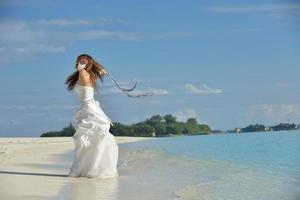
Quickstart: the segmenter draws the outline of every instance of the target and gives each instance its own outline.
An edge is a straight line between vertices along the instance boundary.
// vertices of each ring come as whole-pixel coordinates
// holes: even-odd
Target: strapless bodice
[[[74,157],[74,161],[70,169],[68,176],[73,177],[85,177],[89,178],[96,177],[106,178],[118,176],[117,164],[118,162],[118,146],[114,137],[110,131],[110,125],[113,126],[112,120],[105,114],[100,105],[99,101],[95,100],[94,95],[94,91],[98,91],[93,87],[76,84],[74,88],[81,101],[81,106],[76,111],[72,123],[76,131],[73,136],[75,146]]]
[[[74,88],[79,97],[82,103],[83,102],[87,102],[92,100],[96,100],[94,98],[94,88],[91,86],[86,86],[80,85],[77,83],[76,82],[75,88]]]

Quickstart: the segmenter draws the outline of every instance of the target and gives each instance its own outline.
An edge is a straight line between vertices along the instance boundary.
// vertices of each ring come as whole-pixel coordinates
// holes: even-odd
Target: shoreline
[[[0,138],[0,199],[21,200],[28,199],[32,200],[37,199],[53,200],[60,199],[68,200],[97,199],[110,199],[139,200],[142,195],[144,200],[159,199],[173,200],[200,199],[217,199],[225,197],[231,200],[233,187],[237,192],[234,199],[241,199],[245,196],[254,195],[255,199],[266,195],[272,199],[291,199],[299,193],[298,184],[299,171],[297,167],[295,152],[286,160],[278,159],[278,155],[287,155],[287,153],[297,149],[299,135],[295,134],[285,138],[285,134],[276,135],[270,140],[267,135],[253,134],[246,134],[245,138],[232,136],[228,137],[194,137],[179,138],[172,140],[143,141],[155,138],[151,137],[115,137],[118,144],[125,143],[119,146],[119,177],[110,179],[94,178],[90,179],[83,177],[76,178],[66,177],[73,160],[72,156],[74,149],[72,137],[40,138]],[[236,159],[227,159],[237,155]],[[241,150],[244,155],[240,158]],[[274,152],[273,156],[267,152]],[[253,147],[259,147],[255,151]],[[257,191],[257,187],[262,189]]]
[[[22,156],[27,156],[26,161],[28,158],[28,156],[37,158],[38,157],[46,154],[61,153],[72,150],[75,148],[73,140],[73,137],[6,137],[4,138],[0,138],[0,169],[2,168],[1,166],[7,162],[12,163],[22,161]],[[154,137],[140,137],[118,136],[114,136],[116,140],[117,144],[135,142],[150,139],[154,139]],[[36,153],[36,148],[45,149],[46,147],[47,151],[45,152],[40,151],[40,154]]]
[[[0,138],[0,199],[10,199],[14,200],[21,199],[48,199],[56,196],[57,194],[65,184],[78,180],[85,179],[84,177],[75,179],[66,176],[71,165],[70,159],[66,161],[65,154],[74,150],[74,146],[73,137],[8,137],[4,138]],[[117,144],[135,142],[150,139],[155,139],[152,137],[142,137],[114,136],[116,140]]]

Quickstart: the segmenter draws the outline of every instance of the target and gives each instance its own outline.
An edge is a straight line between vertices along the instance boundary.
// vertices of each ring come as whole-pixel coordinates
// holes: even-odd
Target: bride
[[[70,177],[89,177],[87,178],[98,177],[105,178],[118,176],[117,166],[118,160],[118,146],[114,136],[109,131],[111,125],[113,126],[112,120],[104,113],[99,102],[94,97],[95,88],[97,87],[97,78],[100,78],[103,84],[103,78],[107,73],[103,66],[96,61],[88,54],[82,54],[77,57],[75,67],[77,71],[68,77],[65,84],[68,84],[68,91],[74,89],[79,97],[80,101],[80,106],[76,111],[73,123],[76,131],[73,136],[75,148],[74,160],[68,175]]]

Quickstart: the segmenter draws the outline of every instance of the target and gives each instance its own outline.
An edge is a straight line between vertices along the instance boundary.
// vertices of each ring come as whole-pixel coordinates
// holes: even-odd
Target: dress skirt
[[[94,99],[86,101],[82,101],[80,108],[76,112],[74,118],[74,127],[76,131],[73,137],[74,143],[75,145],[74,160],[72,165],[68,176],[73,177],[86,177],[91,178],[95,177],[104,178],[114,177],[118,176],[117,166],[119,153],[117,144],[115,138],[109,131],[112,121],[103,111],[98,101]]]

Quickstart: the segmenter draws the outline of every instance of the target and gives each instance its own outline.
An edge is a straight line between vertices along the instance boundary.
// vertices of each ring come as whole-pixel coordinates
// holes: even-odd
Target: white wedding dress
[[[111,125],[113,126],[112,120],[103,112],[98,101],[94,99],[94,88],[90,86],[84,86],[77,83],[74,88],[80,99],[81,104],[79,109],[76,112],[74,118],[74,127],[76,131],[73,137],[75,148],[74,160],[70,170],[68,176],[73,177],[86,177],[90,178],[95,177],[106,178],[118,176],[117,165],[118,161],[119,149],[114,136],[109,131]]]

